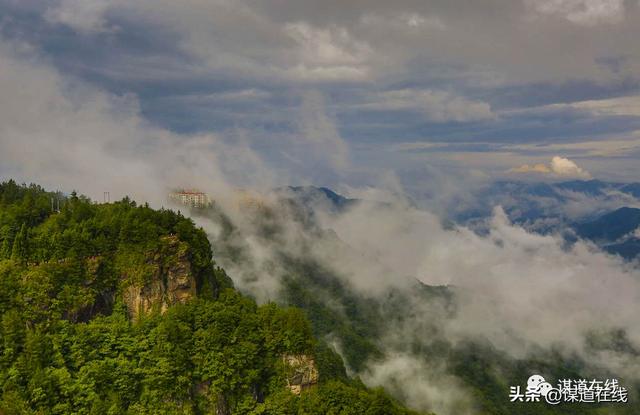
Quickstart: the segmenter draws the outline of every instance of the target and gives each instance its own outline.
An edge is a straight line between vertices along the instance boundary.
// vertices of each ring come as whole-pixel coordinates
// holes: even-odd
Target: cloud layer
[[[20,2],[0,0],[1,36],[8,41],[28,44],[56,69],[112,95],[135,95],[141,119],[174,133],[238,135],[255,147],[287,146],[299,136],[298,112],[310,95],[321,95],[325,112],[342,139],[351,147],[350,158],[360,170],[372,167],[363,160],[386,159],[393,170],[408,167],[419,170],[426,162],[499,174],[534,153],[528,146],[564,145],[563,157],[579,161],[593,176],[630,179],[639,174],[638,149],[619,145],[616,154],[580,152],[592,143],[628,140],[640,131],[637,103],[640,89],[640,63],[635,40],[640,34],[640,8],[635,1],[573,0],[493,0],[485,4],[443,0],[384,2],[325,2],[321,8],[313,1],[181,1],[65,0]],[[389,148],[398,143],[438,144],[437,154],[399,152],[389,156]],[[299,156],[266,149],[261,155],[277,163],[300,160]],[[332,174],[315,176],[331,183]]]

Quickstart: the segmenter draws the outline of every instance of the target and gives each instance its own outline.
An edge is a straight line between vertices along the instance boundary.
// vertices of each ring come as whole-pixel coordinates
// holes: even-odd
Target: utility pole
[[[58,193],[56,193],[55,198],[53,195],[51,198],[51,209],[52,213],[59,213],[60,211],[60,198]]]
[[[104,192],[103,193],[103,199],[104,203],[110,203],[110,192],[106,191]]]

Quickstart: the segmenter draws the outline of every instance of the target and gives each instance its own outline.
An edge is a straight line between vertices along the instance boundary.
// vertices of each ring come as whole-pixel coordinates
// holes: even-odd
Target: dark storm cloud
[[[0,0],[1,34],[7,40],[27,43],[63,72],[118,95],[135,94],[143,117],[159,126],[183,133],[243,131],[250,141],[262,145],[280,135],[295,135],[300,105],[308,91],[318,91],[340,134],[351,145],[385,146],[399,142],[482,142],[466,148],[487,151],[507,143],[571,142],[636,136],[640,111],[626,103],[623,110],[607,107],[609,112],[587,108],[573,108],[573,104],[639,95],[640,87],[640,9],[637,2],[617,0],[541,0],[465,2],[453,1],[315,1],[299,0],[235,1],[91,0],[28,1]]]

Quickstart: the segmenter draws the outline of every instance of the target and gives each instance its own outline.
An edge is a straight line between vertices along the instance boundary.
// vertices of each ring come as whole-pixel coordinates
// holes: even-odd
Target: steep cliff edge
[[[317,384],[319,379],[319,373],[314,358],[308,355],[302,354],[295,355],[291,354],[286,354],[282,357],[287,369],[287,385],[291,392],[297,395],[300,395],[302,391],[307,389]]]
[[[122,297],[131,318],[135,320],[142,316],[154,311],[165,312],[170,306],[180,303],[184,303],[197,295],[196,283],[188,253],[189,249],[188,244],[180,241],[175,235],[160,238],[160,248],[146,254],[145,263],[146,277],[141,280],[129,278],[126,274],[122,276],[123,286]]]

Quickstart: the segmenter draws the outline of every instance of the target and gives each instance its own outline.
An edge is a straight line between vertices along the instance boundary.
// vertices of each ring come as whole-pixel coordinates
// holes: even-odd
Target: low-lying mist
[[[445,370],[446,363],[435,360],[434,343],[443,340],[451,349],[470,342],[478,342],[509,359],[522,360],[552,352],[550,358],[582,359],[586,371],[603,371],[631,381],[640,380],[640,325],[637,319],[640,306],[640,270],[582,241],[570,245],[559,235],[537,235],[512,224],[499,206],[487,224],[490,231],[486,236],[480,236],[465,227],[444,224],[437,216],[398,200],[394,203],[363,201],[341,213],[314,211],[311,220],[301,220],[300,213],[265,197],[258,208],[237,209],[227,216],[233,222],[234,230],[228,236],[208,218],[197,218],[198,222],[211,232],[212,242],[222,250],[219,260],[227,268],[239,287],[262,301],[282,301],[282,284],[292,272],[289,267],[292,258],[307,262],[340,280],[344,288],[377,302],[379,316],[388,320],[379,326],[375,343],[383,353],[371,360],[359,372],[367,382],[394,388],[409,404],[441,413],[464,413],[461,404],[471,398],[461,398],[462,383]],[[311,292],[331,307],[345,308],[329,291],[308,287]],[[444,288],[453,297],[435,296],[430,298],[420,295],[421,285]],[[404,308],[387,312],[385,306],[394,305],[389,295],[400,296]],[[235,258],[227,255],[227,246],[235,246],[242,254]],[[589,340],[595,337],[609,339],[597,349]],[[623,341],[625,348],[612,346]]]

